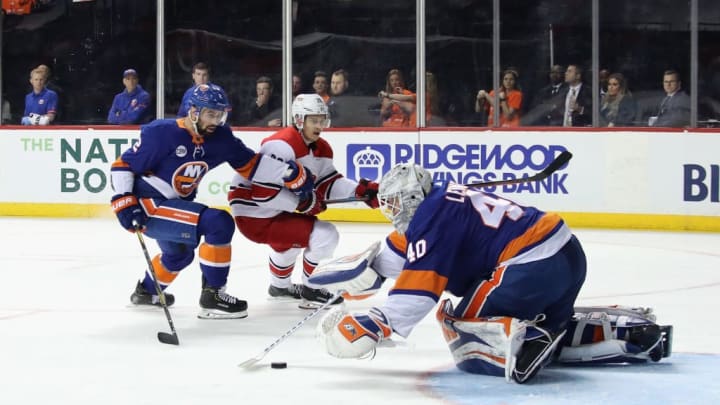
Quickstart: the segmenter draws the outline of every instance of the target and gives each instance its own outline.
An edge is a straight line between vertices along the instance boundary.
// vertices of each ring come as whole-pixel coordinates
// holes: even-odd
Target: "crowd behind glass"
[[[493,1],[453,2],[425,0],[425,126],[557,127],[690,127],[693,100],[698,127],[716,127],[720,116],[720,4],[709,0],[639,0],[628,4],[618,0],[600,0],[599,70],[592,71],[591,1],[509,0],[500,2],[499,77],[493,81]],[[98,0],[85,2],[40,1],[26,10],[4,9],[2,63],[2,123],[8,125],[55,125],[142,124],[156,118],[155,2]],[[385,1],[296,0],[292,2],[293,59],[292,94],[315,92],[330,106],[333,127],[416,127],[418,91],[416,72],[415,2]],[[165,3],[164,118],[185,115],[185,95],[196,85],[210,81],[223,87],[232,100],[231,126],[273,127],[282,125],[282,1],[202,2],[178,0]],[[690,14],[692,5],[699,7],[697,76],[691,75]]]

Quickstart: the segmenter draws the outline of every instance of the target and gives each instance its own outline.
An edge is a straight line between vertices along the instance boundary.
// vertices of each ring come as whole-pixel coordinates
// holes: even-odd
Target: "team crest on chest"
[[[199,161],[183,163],[174,173],[172,177],[172,184],[174,189],[180,197],[187,197],[195,191],[204,175],[208,172],[209,168],[206,162]]]
[[[188,152],[186,147],[184,145],[180,145],[176,148],[175,152],[176,156],[181,157],[181,158],[186,156]]]

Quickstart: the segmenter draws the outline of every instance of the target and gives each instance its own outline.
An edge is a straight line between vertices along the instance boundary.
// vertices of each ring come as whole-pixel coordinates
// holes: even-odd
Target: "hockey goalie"
[[[458,368],[466,372],[498,376],[520,383],[530,381],[548,362],[573,363],[629,363],[658,361],[671,354],[672,326],[658,326],[654,313],[648,308],[614,306],[600,307],[574,307],[574,302],[585,279],[586,261],[581,245],[559,216],[521,205],[471,187],[452,183],[432,184],[430,174],[418,165],[402,164],[391,169],[380,182],[378,197],[381,210],[396,228],[385,240],[383,248],[376,242],[360,254],[340,258],[318,266],[311,281],[332,291],[342,291],[347,299],[367,297],[378,291],[387,278],[395,279],[395,283],[383,305],[359,314],[350,314],[340,308],[325,315],[318,325],[318,336],[328,353],[338,358],[362,358],[374,355],[376,346],[394,333],[404,337],[438,304],[436,317]],[[440,300],[444,291],[461,298],[455,307],[449,298]]]

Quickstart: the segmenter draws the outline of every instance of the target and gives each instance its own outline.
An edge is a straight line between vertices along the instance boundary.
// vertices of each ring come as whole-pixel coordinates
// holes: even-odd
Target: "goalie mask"
[[[418,207],[432,188],[432,177],[430,173],[418,165],[412,164],[399,164],[385,174],[379,184],[378,199],[380,209],[384,216],[390,220],[395,228],[400,234],[404,234]]]
[[[325,119],[321,123],[321,127],[326,128],[330,127],[330,116],[328,108],[323,99],[318,94],[299,94],[292,103],[291,109],[294,125],[301,131],[305,122],[306,116],[317,116],[324,115]]]

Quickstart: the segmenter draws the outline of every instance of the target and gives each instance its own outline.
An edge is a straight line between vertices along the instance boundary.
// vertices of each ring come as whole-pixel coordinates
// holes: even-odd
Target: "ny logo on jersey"
[[[177,168],[172,177],[172,184],[175,191],[182,197],[186,197],[193,193],[197,188],[202,178],[209,170],[207,163],[203,162],[187,162]]]

